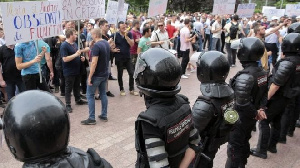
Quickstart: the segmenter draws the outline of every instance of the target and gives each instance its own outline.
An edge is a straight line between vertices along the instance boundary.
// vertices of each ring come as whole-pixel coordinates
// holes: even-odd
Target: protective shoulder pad
[[[286,60],[284,60],[280,62],[278,66],[277,70],[274,75],[274,81],[273,79],[274,84],[278,86],[282,86],[285,85],[285,84],[290,76],[295,70],[296,69],[294,64],[290,61]]]
[[[142,112],[141,112],[138,117],[138,120],[144,121],[149,123],[153,125],[157,125],[157,120],[154,116],[148,115],[150,113]]]
[[[197,128],[199,132],[200,134],[201,132],[201,131],[205,129],[205,128],[209,122],[214,116],[213,104],[212,103],[210,99],[206,97],[198,97],[198,98],[195,103],[192,109],[192,112],[193,120],[195,128]]]
[[[235,95],[236,103],[239,105],[243,105],[249,103],[251,100],[251,93],[254,83],[254,77],[252,75],[246,74],[240,74],[240,75],[236,77],[235,85],[234,92],[235,90]]]
[[[181,98],[188,103],[189,103],[189,100],[187,96],[186,98],[186,96],[181,94],[177,94],[176,96]]]

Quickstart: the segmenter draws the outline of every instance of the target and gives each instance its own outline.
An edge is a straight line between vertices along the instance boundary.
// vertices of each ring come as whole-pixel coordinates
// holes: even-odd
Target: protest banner
[[[108,22],[108,24],[117,24],[118,14],[118,2],[109,0],[107,4],[106,14],[105,18]]]
[[[122,12],[118,17],[118,21],[122,21],[125,22],[126,20],[128,9],[129,5],[126,3],[124,3],[124,7]]]
[[[5,2],[1,3],[1,8],[3,16],[3,28],[4,28],[6,44],[10,45],[18,43],[31,41],[33,40],[56,36],[62,33],[62,4],[58,1],[31,1],[26,2]]]
[[[63,20],[70,21],[70,20],[74,20],[98,18],[104,18],[105,16],[105,0],[61,0],[63,13]]]
[[[117,11],[118,15],[118,16],[122,14],[123,13],[124,5],[124,0],[118,0],[118,13]]]
[[[156,16],[160,14],[164,14],[166,11],[168,0],[150,0],[149,4],[148,13],[148,17],[151,17]]]
[[[251,3],[247,4],[239,4],[238,7],[236,14],[241,18],[245,17],[248,18],[252,17],[255,9],[255,5],[257,4]]]
[[[284,16],[285,12],[285,9],[265,9],[264,17],[265,16],[266,16],[268,20],[269,22],[273,16],[279,17]]]
[[[262,13],[265,13],[265,10],[268,9],[276,9],[276,7],[268,6],[263,6],[262,9]]]
[[[300,3],[296,4],[286,4],[286,6],[285,15],[290,16],[300,16]]]
[[[233,14],[234,12],[236,0],[214,0],[213,10],[213,14],[217,14],[221,15],[228,14]]]

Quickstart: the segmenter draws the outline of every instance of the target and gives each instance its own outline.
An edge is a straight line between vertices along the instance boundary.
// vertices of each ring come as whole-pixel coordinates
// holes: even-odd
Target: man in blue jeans
[[[87,95],[89,110],[89,118],[80,122],[83,125],[94,125],[96,124],[95,115],[95,98],[94,100],[96,88],[100,88],[99,89],[101,100],[102,108],[101,115],[98,115],[100,119],[106,122],[107,120],[107,106],[108,104],[106,92],[106,85],[109,73],[108,70],[109,66],[110,54],[110,48],[109,44],[106,40],[102,39],[102,32],[100,28],[96,28],[91,31],[91,35],[95,43],[94,46],[91,51],[92,60],[90,68],[90,71],[87,82]]]

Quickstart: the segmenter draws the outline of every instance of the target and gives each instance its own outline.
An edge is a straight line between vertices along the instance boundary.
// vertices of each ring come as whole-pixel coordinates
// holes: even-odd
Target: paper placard
[[[257,4],[251,3],[249,4],[239,4],[238,7],[236,14],[241,18],[245,17],[248,18],[252,17],[255,9],[255,5]]]
[[[262,9],[262,13],[265,13],[265,10],[268,9],[276,9],[276,7],[268,6],[263,6]]]
[[[213,10],[213,14],[217,14],[221,15],[228,14],[233,14],[234,12],[236,0],[214,0]]]
[[[109,0],[107,6],[106,14],[105,18],[108,22],[108,24],[117,24],[118,14],[118,2]]]
[[[287,4],[286,7],[285,15],[290,16],[300,16],[300,3],[296,4]]]
[[[3,28],[4,28],[6,44],[10,45],[18,43],[31,41],[34,40],[39,39],[56,36],[62,33],[62,4],[58,1],[30,1],[24,2],[5,2],[1,3],[1,8],[3,16]]]
[[[122,21],[125,22],[126,20],[128,9],[129,5],[126,3],[125,2],[124,7],[122,12],[118,17],[118,21]]]
[[[150,0],[149,4],[148,13],[148,17],[151,17],[156,16],[160,14],[164,14],[166,11],[168,0]]]
[[[103,18],[105,17],[105,0],[61,0],[63,13],[63,20],[64,20],[68,21],[73,20],[90,19]]]
[[[273,16],[279,17],[284,16],[285,12],[285,9],[266,9],[264,15],[265,16],[266,16],[269,21],[270,21]]]

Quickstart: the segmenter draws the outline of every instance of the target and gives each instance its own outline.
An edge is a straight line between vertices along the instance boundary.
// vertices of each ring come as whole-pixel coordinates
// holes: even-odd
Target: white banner
[[[290,16],[295,16],[293,15],[297,16],[300,16],[300,3],[296,4],[286,4],[286,8],[285,15]]]
[[[270,21],[273,16],[279,17],[284,16],[285,12],[285,9],[266,9],[264,15],[265,16],[267,17],[269,21]]]
[[[276,9],[276,7],[268,6],[263,6],[262,11],[262,13],[265,13],[265,10],[268,9]]]
[[[236,14],[241,18],[245,17],[248,18],[252,17],[255,9],[255,5],[257,4],[251,3],[249,4],[239,4],[237,10]]]
[[[118,14],[118,2],[109,0],[107,6],[105,19],[108,21],[108,24],[115,24],[115,25],[117,24]]]
[[[6,43],[8,45],[39,39],[56,36],[62,33],[62,7],[60,1],[34,1],[26,2],[6,2],[1,3],[2,17]]]
[[[73,20],[89,19],[104,18],[105,16],[105,0],[61,0],[62,4],[63,14],[63,20],[68,20],[66,21]]]
[[[228,14],[233,14],[234,12],[236,0],[214,0],[213,10],[213,14],[217,14],[221,15]]]
[[[123,13],[124,5],[124,0],[118,0],[118,13],[117,11],[118,15],[118,16],[122,14]]]
[[[128,10],[128,6],[130,6],[126,3],[125,2],[123,10],[118,17],[118,21],[121,21],[125,22],[126,20]]]
[[[160,14],[164,14],[166,11],[168,0],[150,0],[149,4],[148,13],[148,17],[151,17],[156,16]]]

